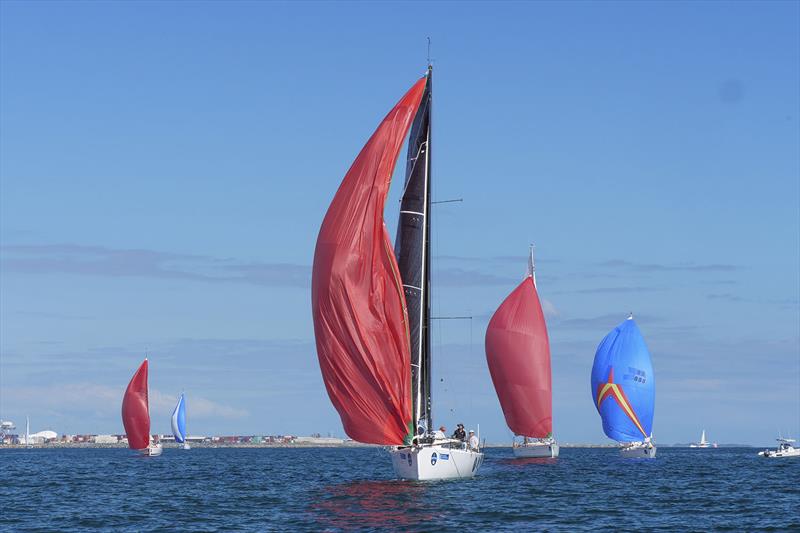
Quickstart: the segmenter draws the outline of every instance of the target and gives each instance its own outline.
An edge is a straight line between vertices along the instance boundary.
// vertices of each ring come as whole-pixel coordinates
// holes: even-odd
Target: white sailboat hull
[[[182,446],[182,449],[185,450],[190,450],[191,448],[189,444],[185,442],[184,442]]]
[[[642,443],[633,443],[620,449],[620,453],[623,458],[655,458],[657,449],[655,445],[648,443],[644,444]]]
[[[559,456],[559,445],[555,442],[550,443],[546,442],[535,442],[512,447],[512,449],[515,457],[546,457],[554,458]]]
[[[162,446],[159,442],[159,444],[152,444],[147,448],[140,450],[140,453],[145,456],[153,457],[161,455],[163,450]]]
[[[389,451],[396,476],[402,479],[413,480],[427,480],[472,478],[481,466],[484,456],[482,452],[466,449],[463,443],[454,443],[450,443],[415,446],[404,446],[392,448]]]

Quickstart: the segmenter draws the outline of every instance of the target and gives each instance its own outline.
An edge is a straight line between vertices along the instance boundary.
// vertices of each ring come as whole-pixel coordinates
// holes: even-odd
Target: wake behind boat
[[[328,210],[318,236],[312,273],[312,308],[318,357],[327,392],[340,416],[346,433],[358,442],[388,445],[395,473],[402,479],[439,479],[472,477],[482,464],[483,453],[458,439],[449,439],[432,431],[431,398],[430,316],[431,96],[432,70],[429,65],[426,76],[420,78],[387,115],[357,157],[344,178]],[[384,206],[396,160],[409,129],[408,156],[396,246],[393,251],[383,218]]]
[[[150,423],[148,389],[148,361],[146,357],[129,383],[124,395],[122,406],[122,419],[130,448],[145,456],[159,456],[162,452],[161,442],[150,442]]]
[[[655,458],[656,448],[652,440],[652,429],[655,397],[654,376],[650,355],[639,329],[631,316],[612,331],[601,342],[596,352],[591,376],[591,387],[593,400],[602,420],[603,428],[606,435],[622,444],[621,455],[626,458]]]
[[[537,292],[533,251],[531,246],[526,277],[502,303],[492,317],[487,328],[485,343],[487,361],[492,379],[508,426],[515,434],[523,436],[521,444],[515,441],[512,446],[515,457],[558,457],[559,447],[552,435],[552,383],[549,341],[544,316]]]

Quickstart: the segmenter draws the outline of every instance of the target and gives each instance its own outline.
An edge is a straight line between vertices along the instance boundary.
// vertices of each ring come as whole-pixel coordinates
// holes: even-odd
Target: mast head
[[[429,73],[432,69],[431,59],[430,54],[431,40],[429,36],[427,38],[427,57],[428,71]]]
[[[529,246],[529,250],[528,267],[527,276],[532,277],[535,285],[535,267],[534,254],[535,246],[532,242]]]

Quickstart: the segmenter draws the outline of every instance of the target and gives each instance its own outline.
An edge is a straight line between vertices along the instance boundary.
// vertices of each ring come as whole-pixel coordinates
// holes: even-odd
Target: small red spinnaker
[[[139,450],[147,448],[149,444],[150,421],[148,395],[148,362],[146,358],[132,378],[125,392],[122,405],[122,418],[130,449]]]
[[[357,157],[344,178],[324,218],[317,241],[312,274],[312,310],[319,363],[328,394],[342,421],[345,432],[356,441],[386,445],[401,444],[408,433],[411,419],[410,362],[410,346],[405,297],[392,244],[383,220],[384,205],[399,152],[418,108],[425,88],[426,78],[421,78],[402,98],[384,119]]]
[[[533,278],[530,274],[503,302],[493,316],[487,328],[485,344],[487,360],[494,385],[509,428],[517,435],[539,438],[547,437],[552,431],[552,396],[550,350],[545,321]]]

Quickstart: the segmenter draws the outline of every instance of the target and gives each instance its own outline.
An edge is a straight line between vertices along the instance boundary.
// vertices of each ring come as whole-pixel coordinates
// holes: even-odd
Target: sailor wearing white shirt
[[[442,440],[446,439],[446,430],[445,426],[440,426],[439,430],[434,433],[434,439],[437,440]]]
[[[470,449],[477,451],[479,447],[479,443],[478,439],[475,435],[475,434],[474,430],[470,430],[469,433],[469,441],[468,439]]]

